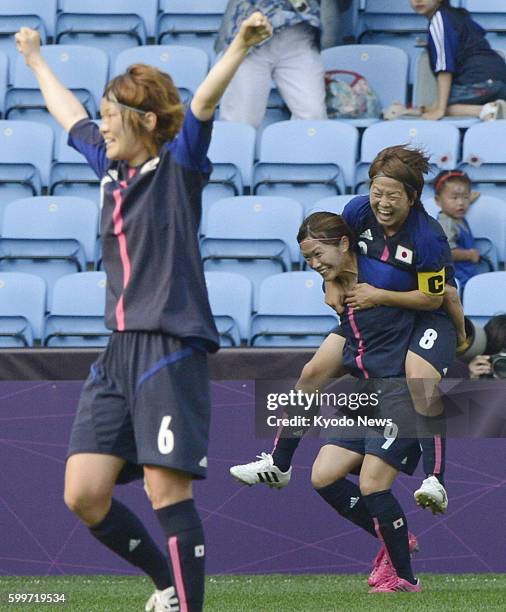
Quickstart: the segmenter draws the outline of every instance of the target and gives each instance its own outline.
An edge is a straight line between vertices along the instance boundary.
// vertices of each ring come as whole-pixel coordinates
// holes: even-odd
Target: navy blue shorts
[[[362,455],[368,454],[377,456],[397,470],[411,475],[416,468],[421,454],[420,446],[416,434],[416,418],[410,394],[404,379],[377,379],[369,381],[361,381],[366,385],[359,390],[378,393],[380,400],[377,406],[367,415],[371,418],[383,420],[383,425],[367,426],[359,423],[355,415],[355,425],[339,426],[331,431],[331,435],[326,443],[336,445],[350,450]],[[386,423],[386,419],[391,419],[391,424]]]
[[[454,83],[451,88],[447,105],[458,104],[471,104],[478,105],[497,100],[506,98],[506,82],[489,79],[488,81],[472,84],[467,84],[461,85]]]
[[[447,315],[437,311],[427,311],[418,313],[415,323],[415,327],[409,345],[409,350],[415,353],[427,361],[439,372],[441,376],[445,375],[448,368],[455,360],[456,354],[457,337],[455,328],[451,320]]]
[[[210,396],[206,354],[191,347],[176,338],[162,334],[143,332],[114,332],[104,352],[92,366],[90,374],[83,387],[70,438],[68,456],[80,453],[97,453],[118,456],[127,462],[117,481],[126,482],[142,477],[144,464],[176,469],[198,478],[206,478],[207,456],[210,419]]]

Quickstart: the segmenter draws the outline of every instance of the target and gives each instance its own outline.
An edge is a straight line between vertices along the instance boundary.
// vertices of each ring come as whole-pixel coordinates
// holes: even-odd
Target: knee
[[[314,489],[317,490],[332,484],[337,480],[346,476],[339,473],[336,473],[335,469],[331,470],[325,468],[317,463],[313,465],[311,476],[311,483]]]
[[[76,515],[82,522],[88,526],[95,525],[102,521],[109,509],[111,504],[111,494],[109,493],[94,491],[72,487],[66,487],[64,494],[64,502],[68,509]]]
[[[299,381],[307,385],[314,381],[317,382],[322,375],[322,368],[317,365],[312,359],[303,367]]]
[[[379,480],[370,475],[364,475],[360,474],[359,485],[360,491],[363,496],[369,495],[380,491],[385,490],[384,484]]]

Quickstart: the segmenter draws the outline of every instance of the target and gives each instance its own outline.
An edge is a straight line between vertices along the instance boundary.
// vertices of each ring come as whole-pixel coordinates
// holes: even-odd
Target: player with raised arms
[[[23,27],[15,36],[16,46],[37,78],[49,112],[69,134],[69,144],[83,154],[101,181],[101,228],[103,263],[107,274],[106,325],[113,331],[105,351],[94,364],[84,385],[70,439],[65,478],[65,502],[101,543],[148,574],[156,588],[145,608],[157,612],[201,612],[204,598],[205,552],[202,524],[193,501],[192,480],[206,477],[210,403],[206,353],[218,350],[219,340],[209,305],[198,242],[202,190],[209,178],[211,166],[207,156],[216,104],[251,47],[270,37],[272,30],[268,19],[257,11],[242,23],[239,33],[196,91],[189,107],[185,110],[171,77],[151,66],[136,64],[107,84],[102,99],[100,128],[90,119],[78,99],[58,80],[42,57],[38,32]],[[145,476],[151,502],[166,538],[170,564],[152,539],[139,519],[112,495],[115,484]]]
[[[441,226],[426,213],[420,199],[429,165],[427,156],[421,151],[400,145],[383,149],[373,161],[369,170],[371,182],[369,195],[354,197],[345,208],[342,216],[359,236],[361,282],[345,294],[335,283],[326,283],[326,301],[340,313],[347,305],[356,310],[384,305],[417,310],[418,314],[406,358],[405,372],[417,414],[418,435],[423,451],[423,459],[426,478],[415,494],[416,502],[436,513],[446,511],[448,501],[443,483],[445,447],[443,410],[437,386],[455,356],[457,330],[460,344],[465,338],[463,313],[453,279],[454,274],[449,246]],[[289,483],[292,457],[301,439],[287,429],[278,437],[272,454],[262,453],[261,460],[231,467],[231,475],[248,486],[269,479],[259,479],[258,474],[270,474],[270,485],[281,487]],[[326,381],[342,374],[342,343],[332,340],[325,343],[302,371],[297,387],[306,392],[322,389]]]

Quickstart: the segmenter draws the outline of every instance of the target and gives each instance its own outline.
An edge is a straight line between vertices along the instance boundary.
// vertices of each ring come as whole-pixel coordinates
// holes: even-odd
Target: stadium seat
[[[358,40],[362,43],[362,37],[365,33],[378,32],[425,32],[427,29],[427,20],[421,15],[416,14],[413,10],[409,2],[405,0],[365,0],[362,10],[359,13],[359,22],[358,26],[359,34]]]
[[[33,346],[34,340],[41,338],[46,302],[46,285],[43,279],[32,274],[0,272],[0,348]]]
[[[254,168],[253,179],[253,192],[258,195],[283,196],[297,199],[307,211],[317,200],[344,192],[354,181],[354,170],[357,157],[359,136],[356,128],[343,122],[331,121],[292,120],[273,124],[265,128],[261,136],[259,161]]]
[[[255,303],[260,282],[267,276],[290,270],[293,263],[298,261],[299,253],[296,236],[302,220],[302,207],[297,201],[281,197],[239,196],[234,198],[227,198],[213,203],[209,209],[203,230],[204,236],[201,242],[201,251],[205,271],[224,271],[245,274],[252,282],[255,289]]]
[[[96,117],[100,106],[101,99],[108,76],[108,56],[103,50],[75,45],[49,45],[42,47],[42,53],[47,62],[58,78],[78,97],[90,116]],[[19,119],[44,121],[54,129],[59,135],[61,128],[48,112],[36,78],[33,72],[25,63],[23,58],[20,54],[16,60],[13,78],[13,86],[7,93],[5,103],[5,114],[7,119]]]
[[[7,203],[15,199],[40,194],[43,186],[47,186],[53,152],[53,133],[48,126],[32,122],[0,120],[0,235],[2,231],[2,225],[3,211]]]
[[[347,195],[342,195],[324,198],[315,202],[313,206],[309,208],[305,216],[307,216],[316,212],[330,212],[336,214],[341,215],[346,204],[356,196],[353,194],[349,194]]]
[[[88,164],[84,156],[67,144],[68,135],[63,130],[60,135],[60,140],[56,155],[56,159],[53,163],[50,171],[49,194],[57,196],[70,196],[88,199],[95,202],[99,207],[100,195],[100,181],[93,170]]]
[[[260,287],[257,314],[253,316],[251,324],[251,339],[249,343],[253,346],[274,347],[319,346],[323,339],[338,322],[335,314],[330,307],[325,304],[321,276],[313,272],[291,272],[268,277],[262,283]]]
[[[0,4],[0,50],[6,53],[9,58],[12,67],[16,59],[19,55],[13,40],[14,34],[22,27],[29,27],[38,31],[41,38],[42,44],[46,44],[48,37],[54,36],[57,7],[57,0],[3,0]]]
[[[506,32],[506,6],[503,0],[461,0],[461,6],[471,13],[473,20],[477,21],[482,27],[488,31],[495,32]]]
[[[493,185],[501,196],[506,196],[506,152],[504,146],[506,139],[506,120],[501,120],[492,122],[480,122],[470,127],[464,134],[462,156],[462,162],[459,167],[468,174],[477,190],[483,191],[483,187]]]
[[[43,344],[50,347],[78,347],[105,346],[111,333],[105,326],[104,318],[105,306],[106,276],[104,272],[84,272],[64,276],[58,279],[54,285],[50,311],[45,321]]]
[[[465,315],[469,317],[473,322],[483,326],[493,316],[497,314],[504,314],[506,310],[504,295],[506,295],[506,271],[495,271],[471,277],[466,283],[463,294],[463,306]]]
[[[160,0],[161,13],[157,24],[156,42],[160,44],[171,44],[195,46],[205,50],[212,62],[215,56],[214,45],[217,33],[220,27],[225,9],[227,4],[227,0],[194,0],[190,3],[186,0]]]
[[[204,79],[209,69],[209,58],[203,50],[191,47],[171,45],[146,45],[148,46],[134,47],[122,51],[117,57],[115,62],[112,77],[122,73],[131,65],[137,63],[143,63],[154,66],[169,74],[180,91],[183,103],[188,104],[197,88]]]
[[[75,44],[98,47],[109,53],[109,57],[113,60],[122,50],[135,45],[146,45],[148,37],[154,37],[158,5],[158,0],[85,0],[61,0],[61,11],[58,15],[56,25],[56,43]]]
[[[431,155],[430,160],[434,170],[450,169],[457,166],[460,143],[460,134],[458,128],[451,124],[438,121],[418,120],[409,120],[388,121],[375,124],[367,128],[363,133],[361,147],[361,157],[356,172],[356,192],[362,192],[369,180],[367,172],[371,163],[377,154],[383,149],[390,146],[408,143],[416,147],[420,147]]]
[[[254,158],[256,134],[255,129],[247,124],[219,121],[214,121],[212,135],[208,156],[213,164],[212,172],[209,183],[203,190],[202,211],[202,219],[201,226],[204,227],[207,213],[212,203],[224,198],[242,195],[244,186],[250,186]]]
[[[3,116],[4,110],[5,95],[6,95],[8,80],[8,73],[9,63],[8,56],[4,52],[0,51],[0,118]]]
[[[401,49],[384,45],[345,45],[324,49],[321,54],[325,70],[346,69],[357,73],[365,77],[370,86],[378,96],[381,108],[385,108],[395,101],[407,104],[407,92],[409,59],[407,53]],[[377,119],[347,119],[343,120],[359,127],[366,127],[375,123]]]
[[[481,242],[480,252],[489,257],[493,264],[494,270],[498,270],[498,262],[504,262],[506,258],[506,202],[498,198],[486,195],[482,195],[469,207],[466,217],[474,237],[481,240],[486,239],[487,242]],[[441,210],[433,198],[428,198],[423,201],[424,206],[428,213],[437,219],[438,214]],[[487,244],[489,241],[493,246],[492,251]]]
[[[95,261],[98,220],[97,206],[91,201],[78,198],[43,196],[12,201],[7,205],[4,212],[3,234],[0,238],[0,271],[36,273],[45,279],[48,287],[48,303],[51,298],[52,288],[56,279],[63,275],[86,270],[86,263]]]
[[[220,343],[221,347],[240,346],[242,340],[246,342],[249,338],[251,311],[252,313],[252,285],[250,280],[244,276],[239,274],[223,272],[206,272],[205,277],[211,308],[220,337]]]

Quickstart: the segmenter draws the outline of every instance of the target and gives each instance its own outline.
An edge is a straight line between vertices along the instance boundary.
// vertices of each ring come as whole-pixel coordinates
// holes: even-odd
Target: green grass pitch
[[[369,610],[438,611],[475,611],[505,610],[506,596],[506,575],[488,574],[445,575],[421,574],[421,579],[424,591],[419,594],[394,594],[368,595],[365,575],[324,575],[212,576],[207,579],[205,612],[328,612]],[[152,590],[149,581],[143,578],[118,576],[26,577],[2,577],[0,579],[0,611],[5,612],[141,612]],[[66,602],[62,604],[7,604],[7,593],[48,593],[66,593]]]

